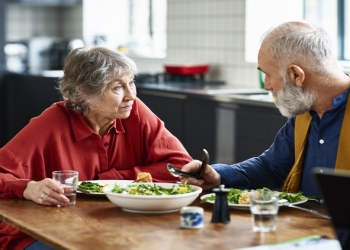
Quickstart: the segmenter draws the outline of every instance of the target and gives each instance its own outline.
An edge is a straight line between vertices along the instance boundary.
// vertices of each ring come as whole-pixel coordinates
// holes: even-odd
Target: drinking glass
[[[270,232],[276,230],[276,221],[279,207],[278,202],[278,193],[267,189],[258,189],[250,193],[250,209],[252,216],[253,232]]]
[[[65,206],[71,206],[75,205],[76,201],[76,194],[78,179],[78,171],[70,170],[62,170],[58,171],[53,171],[52,174],[52,179],[60,183],[64,190],[64,195],[69,199],[69,203]]]

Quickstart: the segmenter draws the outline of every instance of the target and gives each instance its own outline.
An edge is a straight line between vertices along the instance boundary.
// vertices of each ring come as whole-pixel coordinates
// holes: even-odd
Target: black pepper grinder
[[[230,213],[227,199],[227,195],[230,190],[231,189],[224,188],[224,185],[219,185],[219,187],[217,188],[213,188],[212,190],[215,194],[215,200],[211,222],[214,223],[230,223]]]

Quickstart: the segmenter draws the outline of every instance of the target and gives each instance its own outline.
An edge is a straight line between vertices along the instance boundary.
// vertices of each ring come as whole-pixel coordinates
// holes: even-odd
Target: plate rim
[[[160,210],[141,210],[133,209],[123,208],[121,209],[127,212],[134,213],[151,214],[161,214],[177,212],[177,211],[181,210],[181,208],[177,209]]]

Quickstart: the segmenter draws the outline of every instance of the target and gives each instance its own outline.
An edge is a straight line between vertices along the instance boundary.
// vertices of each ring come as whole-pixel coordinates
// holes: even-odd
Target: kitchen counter
[[[276,108],[272,98],[268,91],[261,89],[257,88],[253,89],[246,88],[239,88],[232,86],[225,85],[219,82],[215,84],[191,83],[143,83],[137,84],[138,90],[156,91],[165,93],[182,94],[188,97],[196,98],[204,100],[209,100],[226,103],[238,104],[242,104],[263,107]]]
[[[219,81],[210,81],[212,82],[198,83],[183,83],[179,82],[153,83],[137,83],[137,87],[138,89],[159,91],[164,93],[183,94],[192,97],[220,102],[237,104],[241,104],[264,107],[276,108],[269,92],[263,89],[257,88],[238,88],[234,86],[226,85],[225,82]],[[39,77],[51,79],[52,78],[58,78],[63,76],[63,71],[59,70],[48,70],[41,73],[42,74],[34,75],[28,74],[27,78],[35,77]]]

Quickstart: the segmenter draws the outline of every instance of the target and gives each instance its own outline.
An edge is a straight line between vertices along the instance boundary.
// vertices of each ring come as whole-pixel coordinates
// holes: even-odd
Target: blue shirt
[[[221,164],[213,164],[212,167],[221,175],[222,183],[227,187],[232,187],[242,189],[253,189],[265,187],[276,190],[280,190],[295,161],[294,152],[294,135],[295,117],[288,119],[286,123],[277,134],[273,143],[268,150],[257,157],[251,158],[245,161],[231,165]],[[323,114],[322,119],[318,117],[315,111],[311,110],[310,112],[312,119],[308,136],[307,141],[302,173],[300,191],[306,196],[313,196],[320,197],[317,187],[312,175],[312,169],[316,167],[329,168],[334,169],[335,167],[340,131],[344,116],[349,89],[339,96],[332,100],[333,109],[329,110]]]

